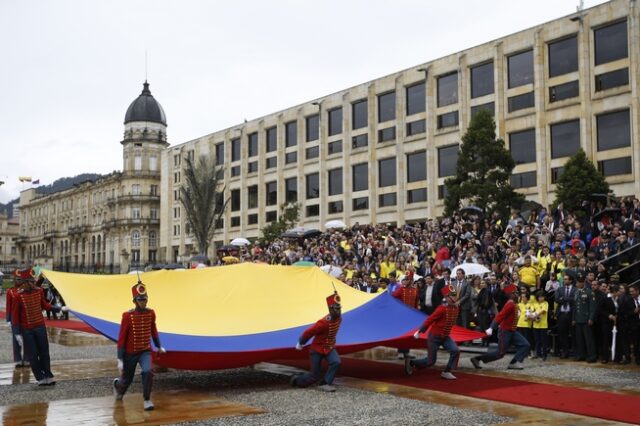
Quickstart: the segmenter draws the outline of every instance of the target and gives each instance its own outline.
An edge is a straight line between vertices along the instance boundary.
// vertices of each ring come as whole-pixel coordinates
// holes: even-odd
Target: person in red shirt
[[[12,298],[11,316],[12,330],[19,345],[23,347],[25,356],[29,362],[33,373],[39,386],[52,385],[56,384],[51,371],[48,337],[42,310],[52,310],[57,312],[62,309],[58,306],[53,306],[45,300],[43,290],[35,285],[35,275],[33,270],[31,268],[19,271],[22,288]]]
[[[12,328],[11,316],[13,300],[21,289],[22,281],[20,277],[19,269],[18,269],[12,274],[14,281],[14,286],[8,289],[6,295],[6,320],[10,328]],[[13,358],[17,368],[24,367],[25,365],[25,358],[23,355],[23,349],[16,338],[17,335],[13,333],[13,328],[11,335],[13,351]]]
[[[485,331],[488,336],[493,335],[493,329],[499,325],[498,348],[494,351],[481,356],[472,357],[470,361],[476,369],[481,369],[480,361],[486,363],[501,359],[505,354],[511,343],[516,347],[516,353],[508,367],[510,369],[515,369],[519,370],[523,369],[523,362],[530,349],[530,345],[526,338],[517,331],[517,326],[519,315],[519,309],[515,301],[518,296],[518,290],[516,286],[512,284],[503,288],[503,293],[509,298],[487,330]]]
[[[160,353],[167,353],[161,345],[156,325],[156,315],[154,310],[147,308],[148,297],[145,285],[139,280],[137,284],[132,287],[133,300],[135,308],[123,313],[120,328],[117,346],[118,368],[122,376],[113,380],[113,387],[116,400],[121,401],[132,381],[137,364],[140,364],[143,389],[144,411],[154,410],[154,406],[150,398],[152,387],[153,369],[152,371],[151,339]]]
[[[337,389],[332,385],[335,376],[340,366],[341,362],[340,358],[335,348],[336,339],[342,320],[341,313],[340,296],[336,292],[326,298],[329,311],[329,315],[320,319],[316,323],[305,330],[300,337],[296,345],[296,350],[302,350],[304,345],[313,337],[314,338],[310,346],[309,353],[311,367],[310,372],[292,376],[290,382],[292,386],[299,387],[307,387],[319,380],[322,372],[322,360],[326,359],[329,366],[327,371],[318,389],[328,392],[333,392]]]
[[[409,375],[413,374],[413,367],[420,369],[429,367],[435,364],[437,357],[438,348],[442,345],[450,354],[448,363],[441,375],[442,379],[453,380],[457,378],[450,372],[457,367],[460,352],[456,343],[450,336],[451,329],[456,322],[460,309],[456,303],[458,298],[454,285],[444,286],[441,292],[444,298],[444,303],[438,306],[436,310],[427,318],[419,329],[414,333],[414,338],[418,339],[420,334],[427,331],[427,344],[428,356],[424,358],[415,360],[405,359],[405,373]]]
[[[419,306],[419,294],[418,290],[414,284],[413,276],[413,272],[408,272],[402,280],[400,285],[392,294],[392,296],[398,299],[407,305],[417,310]],[[405,348],[398,348],[398,359],[405,359],[410,357],[410,350]]]

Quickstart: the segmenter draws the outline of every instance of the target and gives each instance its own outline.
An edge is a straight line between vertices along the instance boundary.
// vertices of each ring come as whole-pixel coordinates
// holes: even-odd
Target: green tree
[[[180,189],[180,200],[185,212],[188,225],[198,244],[199,254],[207,255],[217,224],[222,217],[230,199],[224,199],[225,186],[224,181],[224,170],[222,166],[216,166],[214,157],[200,156],[196,162],[185,156],[185,166],[184,170],[185,182]]]
[[[582,206],[583,202],[588,199],[590,194],[597,193],[608,194],[610,190],[609,186],[604,177],[596,168],[591,160],[587,158],[585,153],[581,148],[572,157],[568,159],[564,166],[564,171],[557,181],[556,196],[553,206],[557,206],[560,202],[564,202],[564,208],[579,215],[583,213]]]
[[[262,236],[260,239],[260,244],[268,244],[280,236],[284,232],[296,226],[299,220],[300,203],[283,203],[280,207],[281,213],[277,221],[270,223],[263,228],[262,229]]]
[[[507,215],[512,206],[520,206],[524,200],[524,196],[513,189],[510,183],[510,177],[515,164],[510,152],[505,147],[503,139],[496,139],[495,128],[495,123],[491,114],[485,110],[481,110],[472,118],[467,131],[463,137],[458,157],[455,176],[449,178],[445,180],[447,192],[445,199],[445,215],[451,215],[463,207],[463,203],[479,207],[486,213],[498,210],[503,217]]]

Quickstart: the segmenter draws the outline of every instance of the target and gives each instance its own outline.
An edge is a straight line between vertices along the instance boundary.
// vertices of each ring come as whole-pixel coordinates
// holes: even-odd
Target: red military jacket
[[[12,308],[13,301],[19,290],[19,288],[17,287],[12,287],[7,290],[6,295],[6,310],[5,308],[6,316],[6,320],[7,322],[11,322],[11,318]]]
[[[428,317],[420,328],[420,332],[423,332],[427,330],[431,327],[430,332],[431,334],[442,337],[446,337],[450,335],[451,330],[457,319],[460,310],[459,306],[453,305],[443,305],[438,306],[434,312]]]
[[[319,320],[313,325],[305,330],[299,339],[299,343],[304,345],[311,337],[315,337],[310,347],[315,352],[326,355],[335,347],[336,339],[337,334],[341,325],[342,317],[332,320],[330,315],[327,316]]]
[[[392,296],[399,299],[407,305],[417,309],[418,307],[419,298],[418,289],[414,287],[407,287],[401,286],[392,293]]]
[[[122,318],[120,328],[117,346],[118,350],[118,358],[122,358],[124,353],[133,354],[139,353],[144,351],[151,350],[151,341],[152,337],[156,346],[160,347],[159,337],[156,325],[156,316],[154,310],[150,309],[138,310],[140,309],[133,309],[122,314]]]
[[[495,318],[495,323],[499,325],[502,330],[513,331],[517,330],[517,324],[519,316],[519,310],[517,306],[513,300],[508,300],[502,309]]]
[[[51,310],[52,306],[45,300],[42,288],[34,288],[33,290],[25,291],[23,290],[14,292],[11,310],[11,316],[12,326],[17,328],[15,331],[21,331],[25,329],[31,330],[45,325],[44,318],[42,314],[42,310]]]

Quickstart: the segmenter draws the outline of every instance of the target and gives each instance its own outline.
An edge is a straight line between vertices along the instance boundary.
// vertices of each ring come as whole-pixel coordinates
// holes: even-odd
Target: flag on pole
[[[30,182],[32,181],[32,177],[30,176],[21,176],[18,178],[20,182]]]

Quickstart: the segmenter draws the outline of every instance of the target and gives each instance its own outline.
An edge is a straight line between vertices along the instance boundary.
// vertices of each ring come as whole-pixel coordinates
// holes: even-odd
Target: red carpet
[[[440,378],[441,368],[433,369],[416,370],[412,376],[405,376],[403,365],[342,357],[342,364],[339,375],[414,387],[525,406],[528,406],[629,423],[640,424],[640,397],[548,384],[543,384],[513,379],[491,377],[455,372],[457,380],[449,381]],[[305,369],[309,368],[308,361],[294,360],[276,361],[283,364]]]
[[[46,327],[61,328],[70,330],[86,332],[95,334],[99,334],[97,331],[85,323],[81,321],[73,320],[45,320]],[[6,315],[5,311],[0,311],[0,319],[5,319]]]

